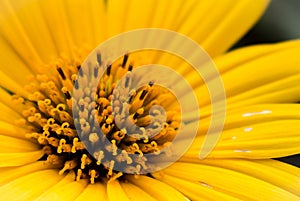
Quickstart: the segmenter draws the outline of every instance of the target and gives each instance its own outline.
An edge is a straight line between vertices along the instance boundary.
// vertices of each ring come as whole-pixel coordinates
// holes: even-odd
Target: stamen
[[[133,64],[139,66],[138,61],[129,61],[129,54],[124,54],[123,58],[109,64],[104,75],[96,86],[91,87],[90,79],[95,80],[98,76],[104,63],[101,53],[97,52],[93,62],[88,63],[88,71],[91,75],[86,74],[81,66],[81,59],[75,59],[71,61],[59,60],[51,67],[56,68],[57,73],[56,77],[51,75],[41,74],[31,79],[32,83],[25,87],[29,94],[28,98],[13,96],[13,103],[22,109],[23,118],[19,122],[30,130],[24,137],[34,140],[39,143],[43,152],[46,156],[45,163],[63,167],[58,174],[62,174],[69,169],[76,172],[75,180],[87,179],[92,183],[100,181],[99,177],[106,177],[111,181],[119,178],[124,174],[113,169],[116,167],[125,167],[136,175],[142,174],[149,168],[147,159],[144,154],[150,153],[159,154],[161,149],[167,147],[166,156],[171,149],[169,145],[176,135],[181,122],[179,110],[173,102],[169,108],[175,108],[174,110],[168,109],[165,113],[159,109],[154,110],[150,109],[155,105],[164,106],[173,100],[172,94],[151,81],[146,85],[138,89],[133,89],[144,78],[133,74]],[[121,84],[121,90],[114,91],[120,79],[125,76]],[[87,150],[85,146],[92,146],[92,154]],[[82,98],[79,100],[73,100],[72,96]],[[99,144],[105,144],[103,149],[99,149]],[[104,157],[114,155],[114,160]],[[72,108],[77,108],[72,115]],[[80,134],[76,132],[79,125]],[[77,79],[79,75],[80,83]],[[103,141],[107,139],[109,143]]]
[[[112,176],[113,172],[113,170],[115,162],[116,161],[112,160],[109,162],[109,170],[107,174],[107,176]]]
[[[79,181],[82,175],[82,171],[83,170],[79,169],[77,171],[76,181]]]
[[[89,171],[90,179],[90,183],[93,184],[95,183],[95,178],[99,177],[98,176],[97,172],[93,169]]]
[[[66,87],[63,87],[61,91],[62,91],[67,99],[71,99],[71,95],[69,91],[68,91]]]
[[[133,69],[133,65],[131,64],[129,64],[128,69],[128,71],[132,71]]]
[[[97,52],[97,57],[96,55],[98,64],[100,67],[102,64],[102,57],[100,52]]]
[[[121,66],[123,67],[121,68],[124,68],[128,60],[129,55],[127,54],[125,54],[123,58],[123,61]]]
[[[77,166],[77,162],[74,158],[74,160],[72,160],[65,162],[63,169],[62,168],[59,172],[59,175],[62,175],[66,170],[70,170],[76,167]]]
[[[66,80],[66,77],[61,67],[57,67],[57,70],[63,80]]]
[[[143,100],[148,92],[147,90],[143,90],[141,94],[139,99],[142,100]]]
[[[111,72],[111,69],[112,65],[111,64],[107,66],[107,68],[106,72],[107,76],[110,76]]]
[[[101,161],[104,157],[104,153],[101,149],[101,151],[97,152],[94,153],[94,156],[97,160],[96,164],[99,165],[101,164]]]
[[[113,181],[121,177],[123,174],[122,172],[118,172],[118,173],[114,175],[114,176],[109,179],[109,182]]]

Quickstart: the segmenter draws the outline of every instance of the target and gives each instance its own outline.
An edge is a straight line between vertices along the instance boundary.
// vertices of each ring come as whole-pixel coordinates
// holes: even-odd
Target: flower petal
[[[34,162],[27,165],[23,165],[18,167],[6,167],[0,168],[0,185],[3,185],[8,182],[31,173],[36,172],[40,170],[49,169],[55,168],[55,166],[48,164],[43,161],[36,161],[38,162]]]
[[[183,188],[187,189],[189,187],[185,187],[185,183],[189,184],[201,183],[208,187],[225,193],[229,195],[235,196],[238,198],[243,198],[247,200],[292,200],[300,200],[300,197],[271,183],[241,172],[238,172],[234,170],[207,165],[200,164],[182,163],[178,162],[169,167],[164,170],[166,176],[154,174],[155,177],[164,181],[177,188]],[[293,186],[294,181],[286,181],[289,182],[285,185],[290,185],[290,182]],[[250,173],[256,170],[259,166],[259,164],[256,168],[249,171]],[[173,177],[176,175],[177,178]],[[277,177],[274,175],[275,179]]]
[[[76,199],[75,201],[87,201],[85,200],[94,201],[104,201],[108,200],[106,191],[106,187],[104,184],[100,183],[94,183],[96,184],[91,184],[87,185],[87,186]]]
[[[38,145],[27,140],[20,139],[3,135],[0,134],[0,153],[7,153],[20,152],[35,151],[40,149],[40,147]]]
[[[60,200],[62,201],[69,200],[71,201],[76,199],[76,198],[83,190],[88,184],[88,180],[86,180],[74,181],[75,175],[73,171],[69,172],[67,176],[66,176],[59,182],[55,185],[50,188],[37,198],[36,200]],[[58,172],[55,173],[58,174]]]
[[[232,53],[229,53],[215,60],[222,77],[213,74],[212,82],[216,79],[222,79],[226,93],[227,109],[236,108],[253,104],[276,103],[281,103],[296,102],[300,100],[299,85],[300,73],[299,62],[300,42],[299,40],[272,45],[254,46],[250,48],[244,48]],[[207,85],[210,84],[199,81],[197,86],[195,86],[195,92],[203,98],[198,98],[202,116],[209,116],[211,113],[210,99],[204,96],[208,94]],[[216,88],[213,92],[214,96],[218,97],[222,95],[223,91],[224,90]],[[193,76],[191,72],[190,75],[187,75],[187,79]],[[261,55],[257,53],[258,51]]]
[[[295,194],[295,195],[300,196],[299,186],[300,178],[300,169],[297,167],[281,162],[274,160],[269,159],[265,160],[255,160],[233,159],[219,159],[217,160],[208,159],[200,161],[202,163],[214,166],[221,167],[227,169],[233,170],[262,180],[270,183],[288,191]]]
[[[0,153],[0,167],[4,167],[17,166],[23,165],[36,161],[41,158],[44,154],[44,152],[43,150],[39,150],[37,151],[26,152],[10,153]]]
[[[104,1],[94,0],[89,0],[85,1],[79,0],[68,0],[64,2],[64,10],[66,14],[68,22],[74,43],[79,47],[84,44],[87,44],[93,48],[97,46],[99,42],[104,42],[106,29],[105,30],[106,22],[106,17]]]
[[[244,197],[236,196],[233,193],[223,192],[219,189],[214,188],[203,182],[203,183],[199,182],[195,182],[185,179],[184,180],[176,176],[172,176],[164,174],[163,176],[160,176],[156,174],[153,174],[155,178],[172,186],[177,189],[183,193],[191,200],[220,200],[237,201],[242,199]]]
[[[299,153],[300,140],[299,133],[300,120],[280,120],[276,121],[255,124],[233,129],[224,130],[221,135],[219,141],[215,146],[213,150],[208,157],[217,158],[251,158],[256,159],[269,158],[282,157]],[[192,146],[185,154],[186,157],[197,157],[199,154],[200,148],[203,141],[203,137],[198,136]]]
[[[43,196],[38,198],[37,200],[48,200],[67,201],[72,201],[76,199],[77,197],[83,190],[88,184],[88,180],[81,180],[79,181],[73,181],[70,183],[66,184],[55,190],[48,191],[48,193],[47,194]]]
[[[300,153],[299,148],[300,142],[299,133],[300,117],[298,112],[300,108],[299,104],[264,104],[260,105],[254,105],[228,110],[226,116],[224,127],[222,133],[211,133],[211,135],[219,135],[215,138],[220,140],[215,142],[215,144],[205,144],[203,143],[207,135],[207,130],[210,125],[211,121],[210,117],[205,117],[201,118],[198,130],[198,134],[189,150],[185,153],[184,157],[190,158],[191,157],[199,157],[200,151],[209,150],[213,147],[214,148],[209,157],[218,158],[254,158],[258,159],[265,158],[272,158],[285,156]],[[217,124],[213,125],[217,127],[223,126],[223,121],[216,120]],[[222,116],[217,115],[213,117],[217,119],[222,119]],[[196,125],[190,124],[195,126],[189,126],[187,129],[194,129]],[[182,140],[189,140],[191,139],[185,139],[182,134]]]
[[[41,170],[43,171],[38,171],[24,176],[10,182],[0,187],[0,191],[1,197],[4,200],[33,200],[41,193],[45,190],[49,188],[57,182],[62,178],[60,175],[58,175],[56,170]]]
[[[168,185],[155,179],[145,176],[138,176],[140,177],[136,178],[133,176],[127,176],[126,179],[127,179],[132,183],[142,189],[147,193],[153,196],[155,199],[169,201],[167,200],[174,201],[178,201],[180,200],[185,201],[187,200],[185,196],[183,196],[180,192]]]
[[[20,17],[16,13],[24,8],[25,2],[24,0],[18,1],[13,1],[5,0],[0,3],[1,12],[0,17],[1,28],[0,26],[1,37],[9,43],[12,47],[12,51],[16,52],[22,61],[23,60],[26,65],[33,70],[37,70],[38,65],[42,63],[40,56],[37,50],[34,46],[30,37],[34,37],[27,34],[24,25],[20,20]],[[27,4],[27,6],[29,5],[31,4]],[[48,48],[44,48],[44,50],[46,49]]]
[[[108,23],[109,37],[125,31],[140,28],[163,28],[177,31],[190,37],[196,41],[206,49],[212,57],[225,51],[245,33],[261,15],[265,9],[269,1],[267,0],[261,0],[254,3],[250,0],[244,1],[225,0],[223,1],[186,1],[176,0],[171,3],[163,1],[140,1],[136,0],[128,1],[118,1],[112,0],[108,2]]]
[[[135,201],[145,200],[149,201],[153,201],[157,200],[155,199],[150,195],[144,191],[140,188],[128,182],[123,182],[121,183],[120,183],[124,191],[127,195],[128,198],[130,198],[130,200]]]
[[[112,180],[108,182],[107,186],[107,190],[108,200],[116,201],[119,200],[129,201],[129,199],[121,186],[118,180]]]
[[[29,130],[24,129],[13,124],[11,124],[6,122],[0,121],[0,134],[7,136],[11,136],[12,137],[24,139],[26,138],[25,135],[28,131]]]

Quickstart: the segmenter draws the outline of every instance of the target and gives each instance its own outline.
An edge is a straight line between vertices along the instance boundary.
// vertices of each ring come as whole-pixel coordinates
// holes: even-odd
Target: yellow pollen
[[[71,61],[64,58],[48,65],[47,73],[37,75],[31,78],[30,83],[24,87],[30,95],[26,97],[13,95],[12,102],[22,109],[22,117],[17,123],[28,128],[28,132],[25,137],[39,144],[45,155],[40,159],[59,168],[59,175],[71,170],[75,172],[75,180],[87,179],[93,184],[107,177],[111,181],[121,178],[123,173],[115,169],[123,166],[134,175],[144,174],[150,167],[146,157],[148,153],[159,154],[174,138],[181,123],[179,105],[173,95],[152,81],[138,89],[134,88],[142,78],[134,74],[135,67],[146,64],[139,59],[135,60],[134,52],[132,56],[128,54],[112,63],[101,62],[101,55],[95,58],[95,62],[91,62],[89,67],[92,75],[85,74],[81,64],[82,59],[76,58]],[[162,105],[172,102],[172,106],[166,112],[166,123],[163,118],[164,114],[158,109],[152,110],[153,105]],[[99,81],[97,76],[101,71],[102,65],[109,65],[103,77]],[[94,80],[98,81],[97,86],[91,86]],[[121,83],[122,89],[115,90]],[[119,82],[123,76],[125,81]]]
[[[82,174],[82,170],[80,169],[78,169],[77,172],[76,181],[79,181],[81,178]]]
[[[63,169],[62,168],[59,172],[59,175],[62,175],[66,170],[70,170],[76,167],[77,165],[77,164],[76,160],[73,160],[65,162]]]

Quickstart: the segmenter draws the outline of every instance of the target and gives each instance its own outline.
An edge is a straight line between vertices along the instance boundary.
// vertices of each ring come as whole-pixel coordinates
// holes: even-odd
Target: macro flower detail
[[[0,200],[296,200],[300,200],[300,168],[271,159],[300,153],[299,123],[300,77],[299,63],[300,42],[296,40],[275,44],[257,45],[226,52],[259,18],[268,4],[269,0],[249,1],[226,0],[222,1],[206,0],[176,1],[130,0],[126,1],[112,0],[3,0],[0,4],[0,77],[0,112]],[[170,37],[151,36],[158,43],[164,43],[180,51],[187,51],[192,58],[200,62],[207,76],[203,77],[192,70],[192,64],[175,54],[151,49],[123,53],[121,57],[111,61],[105,57],[114,48],[105,52],[94,49],[100,44],[119,34],[145,28],[152,28],[172,31],[192,39],[207,53],[205,58],[195,57],[196,52]],[[165,80],[171,84],[169,89],[163,86],[154,78],[163,76],[163,71],[155,70],[157,65],[169,67]],[[216,144],[205,144],[209,136],[217,136],[220,127],[222,131]],[[193,143],[175,162],[171,156],[181,151],[189,142]],[[222,114],[223,89],[226,93],[226,116],[224,121]],[[216,80],[222,80],[225,89],[210,88]],[[180,96],[170,90],[174,86],[181,86]],[[201,150],[208,151],[206,158],[199,158]],[[197,106],[189,96],[191,92],[196,96]],[[136,73],[140,66],[146,66],[147,70]],[[141,41],[137,38],[126,42],[134,44]],[[144,43],[154,43],[145,35]],[[183,87],[181,77],[191,88]],[[179,74],[178,78],[168,73],[173,71]],[[178,149],[172,149],[168,147],[176,143]],[[183,99],[189,111],[183,110]],[[213,67],[217,67],[218,75],[213,71]],[[200,117],[195,114],[199,108]],[[158,169],[153,164],[164,167]],[[195,127],[197,132],[192,136]]]

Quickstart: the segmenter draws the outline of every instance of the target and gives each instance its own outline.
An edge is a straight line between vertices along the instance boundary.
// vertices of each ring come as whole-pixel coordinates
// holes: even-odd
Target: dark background
[[[239,41],[234,47],[235,48],[247,45],[255,44],[268,43],[280,42],[281,41],[293,39],[300,39],[300,0],[273,0],[265,13],[258,23],[246,34],[244,38]],[[294,165],[300,167],[300,155],[295,155],[297,156],[293,156],[277,159]]]

